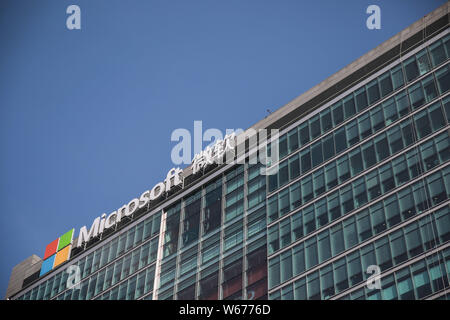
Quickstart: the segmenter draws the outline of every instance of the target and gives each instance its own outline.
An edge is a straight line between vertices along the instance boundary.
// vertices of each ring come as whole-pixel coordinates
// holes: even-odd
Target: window
[[[286,184],[289,180],[289,174],[288,161],[286,160],[279,165],[278,177],[279,179],[279,187],[280,187]]]
[[[288,280],[292,277],[292,258],[291,251],[289,250],[284,252],[280,255],[281,264],[280,273],[280,278],[281,282],[284,282]]]
[[[351,175],[354,176],[356,175],[363,170],[363,164],[362,159],[361,152],[360,148],[356,148],[356,149],[351,152],[350,151],[349,158],[350,156],[350,161]]]
[[[347,141],[348,146],[351,146],[359,141],[359,137],[358,128],[356,121],[357,120],[354,120],[352,121],[346,125],[346,129]]]
[[[364,87],[359,89],[355,92],[355,97],[357,109],[358,111],[359,112],[365,109],[368,105],[367,97],[365,88]],[[378,90],[378,87],[375,89]],[[374,94],[374,89],[373,92],[372,94]],[[371,85],[373,86],[373,82]]]
[[[300,182],[296,182],[289,187],[290,192],[291,210],[293,210],[301,205],[301,199],[300,186]]]
[[[404,63],[405,70],[407,82],[409,82],[413,80],[418,76],[419,76],[419,71],[415,57],[412,57],[407,60]]]
[[[320,286],[322,293],[322,299],[326,300],[327,299],[328,299],[335,294],[334,282],[333,277],[333,270],[331,265],[329,265],[320,270]]]
[[[291,153],[297,149],[298,149],[299,145],[297,128],[294,129],[290,131],[289,131],[288,135],[289,153]]]
[[[403,218],[403,220],[405,220],[415,214],[414,201],[412,193],[410,188],[408,188],[401,190],[398,194],[398,196],[400,212]]]
[[[338,192],[334,192],[334,193],[328,196],[327,199],[328,206],[330,217],[330,221],[332,221],[340,217],[341,215],[340,205],[339,200],[339,196]]]
[[[333,118],[333,122],[334,126],[336,126],[342,122],[343,122],[344,115],[343,110],[342,103],[340,100],[339,102],[333,105],[331,109],[332,111]]]
[[[399,209],[396,195],[393,195],[384,200],[384,205],[387,219],[388,223],[388,226],[391,227],[395,225],[401,221],[400,215],[400,211]]]
[[[319,263],[321,263],[325,261],[331,257],[331,251],[330,242],[329,231],[327,230],[318,235],[318,245]]]
[[[377,261],[379,268],[380,266],[381,271],[384,271],[389,268],[392,267],[392,261],[389,243],[387,237],[383,237],[375,242],[375,248]]]
[[[403,184],[408,181],[409,181],[409,176],[407,164],[404,156],[397,157],[399,158],[394,159],[392,163],[394,175],[397,187]]]
[[[367,193],[364,179],[363,177],[356,180],[352,183],[352,184],[354,196],[355,207],[357,208],[363,206],[366,202],[367,204]]]
[[[394,90],[396,90],[400,87],[403,86],[404,82],[403,70],[401,65],[398,66],[392,69],[391,69],[390,73],[391,71],[393,86]]]
[[[182,246],[186,246],[191,243],[198,239],[199,233],[200,216],[201,204],[201,197],[200,193],[198,193],[191,198],[190,198],[185,201],[184,218],[182,224]]]
[[[313,198],[312,185],[311,175],[308,176],[302,180],[301,189],[302,198],[303,203],[305,203]]]
[[[300,145],[302,146],[309,142],[310,139],[308,123],[307,121],[299,126],[299,137]]]
[[[314,203],[316,215],[318,223],[318,226],[321,227],[325,225],[329,222],[328,217],[327,205],[326,200],[325,198],[322,199]]]
[[[370,105],[379,100],[380,98],[380,94],[378,85],[378,81],[376,79],[372,81],[367,85],[367,90],[369,105]],[[357,97],[357,102],[358,100],[358,95]]]
[[[409,88],[408,91],[410,97],[411,105],[413,109],[417,109],[425,103],[425,98],[420,81]]]
[[[408,259],[407,253],[406,246],[403,234],[403,231],[400,229],[389,235],[389,240],[391,244],[392,256],[392,260],[393,258],[394,265],[397,265]]]
[[[366,279],[370,276],[366,271],[370,265],[377,265],[375,254],[374,246],[372,242],[371,244],[367,245],[360,250],[361,256],[361,262],[363,271],[363,278]]]
[[[420,75],[422,75],[429,71],[430,69],[430,65],[427,52],[427,49],[425,48],[420,52],[416,54],[417,62]]]
[[[340,259],[333,263],[334,277],[334,281],[335,285],[336,293],[338,293],[348,288],[348,278],[345,257]]]
[[[392,92],[393,88],[390,75],[390,73],[389,71],[379,77],[379,81],[381,90],[381,96],[384,97],[390,93]]]
[[[340,200],[343,214],[345,215],[346,214],[354,209],[354,205],[352,191],[351,185],[347,185],[339,190],[340,192]]]
[[[439,41],[428,47],[429,51],[433,67],[434,67],[446,60],[446,55],[445,50],[443,46],[442,41]]]
[[[385,126],[384,122],[384,118],[383,111],[379,105],[378,107],[376,107],[370,111],[370,116],[372,124],[372,127],[375,132],[381,129]]]
[[[437,71],[435,75],[436,75],[436,79],[438,84],[439,91],[441,94],[441,95],[445,93],[450,87],[450,74],[448,66],[446,66]]]
[[[305,151],[304,149],[300,154],[301,162],[301,170],[302,174],[310,170],[311,168],[311,159],[309,149],[308,147]]]
[[[447,196],[442,178],[441,179],[441,174],[442,173],[438,172],[431,176],[427,177],[427,185],[431,200],[433,205],[436,205],[446,200]]]
[[[313,180],[314,190],[314,194],[316,197],[324,192],[325,192],[325,185],[323,168],[322,168],[317,171],[313,173]]]
[[[386,230],[387,227],[385,218],[384,209],[381,202],[378,202],[378,203],[374,205],[369,208],[371,220],[371,224],[373,229],[373,234],[377,234],[382,232],[382,231]]]
[[[365,143],[362,147],[362,151],[364,166],[366,169],[370,167],[376,163],[376,159],[375,148],[372,141],[371,141],[367,143]]]
[[[289,192],[289,188],[287,188],[285,189],[279,193],[279,212],[281,216],[282,216],[289,212],[290,210]]]
[[[348,263],[348,273],[350,285],[351,286],[355,285],[359,283],[363,280],[362,273],[361,263],[359,253],[360,252],[356,251],[350,254],[349,254],[347,259]]]
[[[426,171],[430,170],[438,164],[438,159],[434,143],[430,140],[420,146],[420,151],[424,169]]]
[[[307,286],[308,300],[319,300],[320,298],[320,289],[319,276],[317,271],[307,276]]]
[[[404,148],[403,144],[402,133],[400,127],[401,126],[395,126],[387,131],[387,133],[389,144],[390,150],[390,154],[394,154]]]
[[[409,268],[405,268],[395,273],[396,277],[398,290],[399,298],[402,300],[411,300],[415,299],[414,294],[413,286],[410,275]]]
[[[337,174],[336,165],[334,161],[326,166],[325,167],[325,177],[326,189],[328,190],[336,186],[337,184]]]
[[[422,138],[431,133],[431,129],[429,120],[427,115],[427,111],[425,110],[415,115],[414,118],[415,123],[418,136],[419,139]]]
[[[432,293],[429,276],[428,273],[427,268],[424,261],[422,261],[415,263],[411,268],[415,289],[416,291],[416,295],[418,299],[421,299],[427,296]]]
[[[403,91],[395,96],[396,103],[397,105],[397,109],[400,117],[401,117],[409,113],[409,109],[410,105],[407,93],[406,94],[406,90]]]
[[[312,237],[305,242],[305,251],[306,265],[306,269],[309,269],[317,265],[318,261],[316,238]]]
[[[268,219],[270,223],[278,218],[278,199],[277,195],[275,195],[268,199]]]
[[[311,135],[311,139],[315,139],[317,137],[321,134],[320,121],[319,115],[317,115],[315,116],[309,120],[310,130]]]
[[[292,253],[293,251],[293,272],[294,276],[295,276],[305,271],[305,264],[304,249],[304,245],[302,242],[301,244],[294,247]]]
[[[311,205],[304,209],[303,212],[304,234],[306,235],[316,230],[316,221],[314,215],[314,207]]]
[[[340,128],[334,132],[334,139],[335,143],[336,153],[337,154],[346,149],[347,147],[347,142],[346,131],[345,127],[342,127]]]
[[[368,193],[369,200],[372,200],[376,198],[381,195],[381,189],[378,175],[376,171],[373,171],[366,175],[367,194]]]
[[[437,98],[437,90],[434,81],[433,75],[431,75],[422,80],[423,91],[424,89],[425,100],[427,103],[434,99],[436,96]]]
[[[346,155],[337,160],[337,170],[340,184],[350,178],[350,169],[349,165],[348,156]]]
[[[297,300],[305,300],[307,299],[306,290],[306,278],[302,278],[294,283],[294,299]]]
[[[341,252],[345,250],[344,242],[344,238],[342,226],[341,224],[336,224],[338,225],[333,226],[330,231],[331,235],[331,246],[332,256],[335,256]]]
[[[450,214],[448,210],[448,207],[445,207],[436,212],[435,215],[437,230],[437,236],[441,242],[442,244],[450,239],[450,229],[449,231],[450,224]]]
[[[421,240],[420,233],[417,222],[415,222],[405,227],[405,233],[406,245],[408,252],[409,257],[413,257],[423,252],[422,244]]]
[[[393,97],[382,103],[384,114],[384,116],[386,120],[386,126],[390,125],[392,123],[398,119],[398,115],[397,110],[396,103]]]
[[[312,163],[312,167],[314,167],[322,163],[323,161],[322,146],[321,141],[319,141],[312,145],[311,149]]]
[[[360,133],[361,139],[363,139],[367,137],[372,134],[372,127],[370,122],[369,113],[367,112],[358,118],[359,131]]]
[[[285,134],[279,138],[279,157],[280,159],[284,157],[288,154],[288,146],[287,135]]]
[[[353,96],[353,94],[350,94],[350,95],[343,99],[343,102],[345,119],[347,119],[356,113],[355,104]]]
[[[374,140],[377,158],[377,161],[380,162],[389,156],[389,149],[388,144],[385,133],[380,134],[382,135],[377,136]]]
[[[432,130],[433,132],[439,129],[445,125],[445,118],[442,112],[440,101],[426,108],[428,109],[429,117],[430,117]]]
[[[222,185],[217,188],[209,192],[205,196],[205,201],[203,225],[203,234],[205,235],[220,227],[221,223],[221,212],[222,200],[221,202],[222,194]]]
[[[363,242],[364,241],[372,236],[372,230],[370,222],[370,218],[368,210],[363,210],[363,211],[357,214],[356,218],[357,222],[357,226],[359,242]]]
[[[284,220],[280,222],[280,248],[284,248],[285,247],[291,243],[291,230],[290,219],[288,218],[289,219],[284,219]]]
[[[436,147],[438,155],[439,153],[439,158],[442,164],[443,161],[444,162],[450,158],[450,141],[449,137],[447,133],[443,133],[436,137],[434,140]]]
[[[269,289],[270,289],[280,284],[280,257],[279,255],[269,260],[269,266],[268,264],[269,272]]]
[[[334,140],[333,139],[333,134],[329,134],[329,135],[325,137],[322,141],[323,150],[324,160],[325,161],[329,159],[334,156],[335,152]]]
[[[293,240],[291,241],[295,241],[303,237],[303,231],[302,216],[302,212],[300,211],[291,216],[292,238]]]
[[[330,109],[326,109],[326,110],[321,112],[320,114],[322,130],[322,133],[324,133],[330,129],[332,128],[332,122]]]
[[[274,224],[276,225],[271,226],[268,231],[268,254],[269,254],[273,253],[279,249],[279,231],[278,224]]]
[[[296,155],[290,158],[289,159],[289,179],[291,179],[291,180],[299,176],[300,172],[300,167],[299,156],[297,153]]]

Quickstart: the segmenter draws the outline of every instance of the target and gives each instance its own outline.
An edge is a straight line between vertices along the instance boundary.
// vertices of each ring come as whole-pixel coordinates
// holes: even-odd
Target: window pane
[[[442,94],[446,92],[450,87],[450,74],[448,66],[443,68],[436,72],[436,77],[440,93]]]
[[[417,109],[425,103],[425,98],[420,81],[409,88],[408,91],[410,98],[411,104],[413,108],[413,109]]]
[[[349,118],[350,117],[356,113],[355,104],[353,96],[353,94],[350,94],[350,95],[343,99],[343,103],[344,109],[345,119]]]
[[[320,124],[320,120],[319,115],[317,115],[315,116],[309,120],[310,129],[311,139],[313,139],[319,136],[321,132]]]
[[[309,132],[308,122],[305,122],[299,126],[299,135],[300,145],[302,146],[309,142],[310,139]]]
[[[438,42],[430,46],[429,49],[431,60],[433,67],[434,67],[446,60],[446,57],[445,50],[441,41],[438,41]]]
[[[404,62],[404,64],[406,75],[407,82],[409,82],[416,78],[419,74],[419,70],[417,65],[415,57],[412,57],[410,58]]]
[[[342,102],[340,101],[338,102],[332,106],[332,110],[333,120],[334,126],[336,126],[342,122],[344,117]]]
[[[422,81],[423,91],[424,89],[425,100],[426,102],[430,102],[432,100],[436,97],[437,97],[437,90],[434,81],[434,77],[431,75],[430,75]]]
[[[390,72],[388,71],[383,75],[379,77],[380,86],[381,90],[381,94],[383,97],[387,95],[392,92],[393,88],[390,75]]]
[[[332,122],[330,109],[326,109],[326,110],[321,112],[320,114],[322,130],[322,133],[324,133],[330,129],[331,129],[332,125]]]
[[[400,87],[404,84],[403,70],[401,65],[399,65],[391,70],[392,79],[393,83],[394,90],[395,90]]]
[[[386,126],[390,125],[390,124],[398,119],[398,117],[396,105],[394,98],[391,98],[384,102],[383,101],[383,106],[384,116],[386,120]]]
[[[375,79],[367,85],[367,89],[369,105],[373,104],[375,102],[380,99],[380,94],[378,85],[378,81]],[[357,95],[357,102],[359,102],[358,97]],[[359,108],[359,103],[358,106]]]
[[[430,64],[426,48],[424,49],[416,55],[418,66],[419,72],[421,76],[430,70]]]

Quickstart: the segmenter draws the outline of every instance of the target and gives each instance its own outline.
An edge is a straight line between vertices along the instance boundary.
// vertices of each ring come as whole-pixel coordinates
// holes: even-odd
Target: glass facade
[[[356,85],[338,100],[322,107],[283,131],[279,140],[278,172],[271,176],[260,175],[260,164],[236,165],[209,178],[207,182],[190,189],[161,210],[149,212],[143,217],[72,260],[80,268],[81,278],[75,287],[67,287],[68,273],[58,269],[21,291],[17,299],[202,299],[401,299],[448,298],[450,266],[450,133],[450,36],[447,35],[412,52],[379,73]],[[381,289],[369,289],[365,284],[371,275],[366,271],[373,264],[381,269]]]

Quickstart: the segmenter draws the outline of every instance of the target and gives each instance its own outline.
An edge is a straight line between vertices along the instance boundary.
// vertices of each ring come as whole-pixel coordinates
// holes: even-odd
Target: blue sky
[[[247,128],[266,116],[266,108],[274,111],[447,1],[378,0],[314,1],[284,0],[162,0],[158,1],[76,0],[1,0],[0,6],[0,200],[2,207],[0,214],[0,294],[3,299],[12,267],[34,253],[43,257],[45,246],[68,230],[91,224],[93,219],[104,212],[109,213],[164,179],[168,170],[173,167],[170,154],[175,143],[170,141],[171,132],[177,128],[193,129],[193,120],[203,120],[203,129]],[[66,25],[66,7],[75,3],[81,7],[81,30],[67,30]],[[367,30],[365,10],[372,3],[381,7],[381,30]]]

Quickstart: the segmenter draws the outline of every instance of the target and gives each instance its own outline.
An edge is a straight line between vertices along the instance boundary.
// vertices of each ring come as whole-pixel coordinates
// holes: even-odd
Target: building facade
[[[59,300],[88,299],[330,299],[450,299],[450,136],[450,29],[447,3],[257,124],[253,128],[275,128],[281,130],[278,142],[279,161],[270,165],[278,165],[278,173],[268,176],[260,174],[261,164],[226,164],[213,166],[195,175],[189,167],[184,170],[184,186],[167,193],[163,199],[123,220],[113,229],[91,240],[81,248],[73,249],[69,260],[46,274],[25,278],[21,289],[7,298],[28,300],[53,299]],[[381,288],[368,288],[369,266],[378,266]],[[70,274],[67,270],[68,265],[77,266],[81,274],[74,288],[67,285]]]

